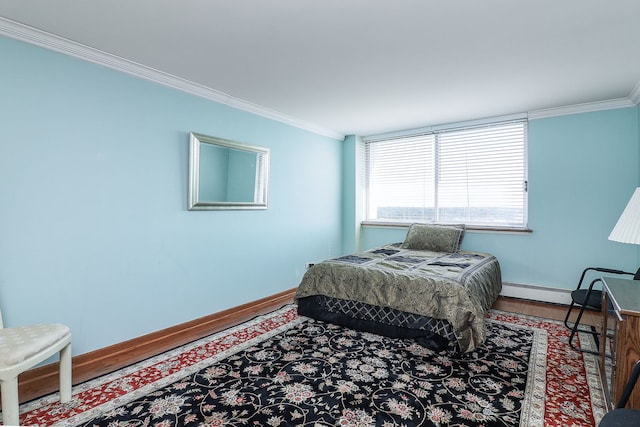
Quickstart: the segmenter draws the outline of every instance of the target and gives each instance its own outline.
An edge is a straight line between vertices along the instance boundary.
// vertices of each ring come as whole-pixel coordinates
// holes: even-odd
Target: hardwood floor
[[[505,311],[563,321],[565,317],[569,306],[561,304],[556,304],[506,297],[499,297],[497,301],[493,304],[492,308]],[[586,310],[582,319],[583,323],[597,326],[600,321],[600,312],[590,310]],[[577,315],[579,310],[574,308],[572,315],[569,320],[573,321]]]
[[[77,384],[113,371],[162,352],[213,333],[272,310],[292,302],[295,292],[295,288],[272,296],[213,314],[202,318],[88,353],[73,357],[73,383]],[[57,390],[58,383],[57,376],[57,362],[24,372],[20,377],[20,401],[24,402]],[[568,306],[504,297],[499,297],[492,307],[499,310],[524,314],[558,320],[563,320]],[[599,313],[586,313],[584,322],[598,326]]]

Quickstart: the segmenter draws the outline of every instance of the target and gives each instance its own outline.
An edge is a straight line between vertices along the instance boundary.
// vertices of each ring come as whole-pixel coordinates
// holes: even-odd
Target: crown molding
[[[156,83],[244,111],[338,140],[344,140],[345,134],[311,124],[267,108],[229,95],[224,93],[125,59],[78,43],[19,23],[0,16],[0,34],[15,39],[50,50],[107,67]],[[527,115],[529,119],[535,119],[635,106],[640,103],[640,81],[631,92],[628,98],[623,98],[544,109],[529,111]]]
[[[159,84],[244,111],[283,123],[324,136],[343,141],[345,134],[311,124],[267,108],[229,95],[193,82],[154,69],[125,59],[34,28],[0,16],[0,34],[21,41],[106,67]]]
[[[638,83],[631,92],[629,96],[629,97],[631,101],[634,105],[638,105],[640,102],[640,80]]]
[[[529,119],[536,119],[575,114],[605,110],[632,107],[636,105],[630,98],[620,98],[617,99],[578,104],[566,106],[544,109],[529,111],[527,114]]]

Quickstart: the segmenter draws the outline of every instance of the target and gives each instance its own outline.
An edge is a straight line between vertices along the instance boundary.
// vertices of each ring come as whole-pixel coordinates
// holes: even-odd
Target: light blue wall
[[[299,283],[306,262],[341,255],[341,142],[177,91],[103,67],[0,36],[0,299],[6,325],[53,321],[67,323],[74,333],[74,355],[86,352],[293,288]],[[271,148],[269,209],[262,211],[187,211],[188,151],[190,131]]]
[[[499,258],[503,272],[503,280],[509,282],[573,289],[582,269],[587,266],[603,266],[635,271],[640,264],[638,247],[608,241],[608,236],[634,190],[639,185],[639,107],[619,109],[531,120],[529,126],[529,226],[534,232],[526,235],[467,232],[462,245],[463,249],[491,252]],[[367,248],[394,241],[403,241],[407,229],[366,227],[362,230],[361,247]]]
[[[7,324],[59,321],[70,325],[74,334],[74,354],[83,353],[295,287],[302,276],[305,263],[403,239],[407,229],[359,227],[361,174],[356,165],[359,137],[350,137],[343,143],[43,49],[0,37],[0,305]],[[640,183],[640,109],[636,107],[530,121],[529,143],[530,217],[531,235],[467,232],[463,248],[491,252],[501,260],[505,281],[571,288],[583,266],[597,264],[634,270],[640,262],[638,248],[607,241],[607,236],[635,187]],[[192,131],[271,148],[270,208],[265,211],[187,212],[188,133]]]
[[[343,146],[342,173],[342,195],[343,251],[346,253],[352,253],[359,250],[360,236],[361,203],[360,199],[363,195],[364,188],[362,186],[360,180],[363,174],[359,169],[361,165],[358,161],[358,147],[362,146],[361,138],[356,136],[351,135],[346,137]]]

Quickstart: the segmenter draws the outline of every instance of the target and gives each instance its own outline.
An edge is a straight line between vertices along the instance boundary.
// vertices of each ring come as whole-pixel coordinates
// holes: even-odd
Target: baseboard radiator
[[[517,283],[503,282],[502,290],[500,295],[506,297],[510,297],[543,302],[568,305],[571,303],[571,290],[567,289],[554,288],[536,285],[519,284]]]
[[[294,288],[262,299],[238,306],[178,325],[107,347],[73,357],[72,364],[74,385],[99,377],[161,353],[207,336],[274,310],[293,301],[296,289]],[[58,363],[56,362],[24,372],[19,378],[19,397],[21,403],[58,391]]]

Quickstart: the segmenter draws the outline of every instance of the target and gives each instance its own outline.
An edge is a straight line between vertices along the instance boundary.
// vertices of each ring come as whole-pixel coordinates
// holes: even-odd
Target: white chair
[[[60,352],[59,380],[60,390],[60,402],[66,402],[71,399],[72,377],[71,348],[71,332],[67,326],[60,324],[42,324],[4,328],[0,311],[0,385],[2,412],[2,420],[4,425],[19,426],[18,375],[31,368],[55,354]]]

